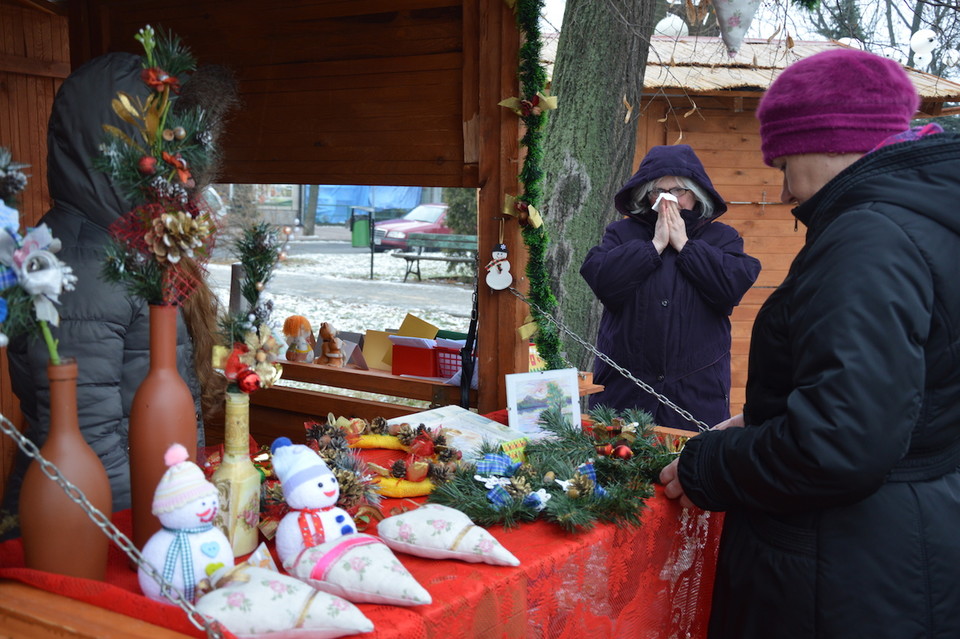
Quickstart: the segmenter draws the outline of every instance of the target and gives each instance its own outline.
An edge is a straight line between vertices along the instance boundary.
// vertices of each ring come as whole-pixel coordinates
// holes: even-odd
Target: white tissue
[[[678,203],[677,197],[670,193],[661,193],[657,198],[652,207],[653,210],[660,213],[659,206],[662,200],[668,200],[673,202]]]

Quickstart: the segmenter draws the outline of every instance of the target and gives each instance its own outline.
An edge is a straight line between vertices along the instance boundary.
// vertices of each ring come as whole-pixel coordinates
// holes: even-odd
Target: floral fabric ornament
[[[759,7],[760,0],[713,0],[713,4],[722,39],[728,50],[728,55],[733,58],[739,50],[745,35]],[[705,3],[708,0],[700,0]]]
[[[449,558],[474,563],[484,563],[503,566],[517,566],[521,562],[484,528],[477,526],[465,513],[453,508],[436,504],[425,504],[419,508],[383,519],[377,526],[377,532],[383,542],[393,550],[427,558],[442,559]]]

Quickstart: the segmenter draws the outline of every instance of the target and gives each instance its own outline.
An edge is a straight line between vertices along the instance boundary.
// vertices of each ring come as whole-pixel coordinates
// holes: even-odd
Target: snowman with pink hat
[[[281,520],[276,532],[276,550],[284,566],[294,562],[303,550],[357,531],[354,521],[346,511],[336,506],[341,491],[337,478],[320,456],[308,446],[293,444],[289,438],[281,437],[274,441],[271,448],[273,469],[280,481],[286,503],[291,509]]]
[[[158,485],[155,493],[152,512],[160,521],[162,528],[149,538],[142,551],[145,560],[171,585],[189,601],[194,602],[199,595],[197,586],[219,568],[234,566],[234,555],[227,537],[213,523],[219,507],[219,495],[215,486],[205,478],[201,469],[188,459],[188,451],[181,444],[173,444],[163,457],[168,468]],[[138,571],[138,580],[143,593],[152,600],[167,601],[161,594],[161,585],[141,567]]]

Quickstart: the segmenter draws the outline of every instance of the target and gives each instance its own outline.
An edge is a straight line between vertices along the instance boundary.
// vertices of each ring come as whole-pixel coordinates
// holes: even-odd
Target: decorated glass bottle
[[[258,537],[261,475],[251,460],[249,452],[249,395],[241,392],[226,392],[224,456],[211,479],[220,495],[220,508],[214,522],[229,539],[235,557],[248,554],[257,548]]]
[[[139,550],[160,527],[160,522],[152,513],[152,502],[157,485],[167,469],[164,460],[165,451],[174,443],[180,443],[188,450],[190,460],[196,461],[198,423],[193,395],[177,369],[177,327],[178,307],[174,305],[152,305],[150,307],[150,364],[148,373],[133,397],[129,423],[129,444],[132,524],[133,542]]]
[[[27,470],[20,490],[19,515],[26,567],[48,572],[103,581],[106,571],[109,539],[80,506],[69,497],[58,483],[45,476],[38,462],[34,461]],[[66,359],[59,364],[49,364],[47,369],[50,386],[50,421],[47,439],[40,450],[41,456],[56,466],[63,477],[79,489],[90,503],[109,520],[112,512],[112,497],[109,479],[100,459],[83,438],[79,425],[77,407],[77,385],[78,366],[76,360]]]

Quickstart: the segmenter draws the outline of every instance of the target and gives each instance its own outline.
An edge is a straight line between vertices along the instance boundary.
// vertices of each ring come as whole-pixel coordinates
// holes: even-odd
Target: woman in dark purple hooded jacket
[[[734,228],[715,221],[727,208],[723,198],[716,192],[700,160],[689,145],[653,146],[632,177],[615,196],[616,209],[626,217],[607,226],[601,244],[591,249],[579,271],[604,306],[597,342],[598,350],[709,427],[729,417],[731,323],[728,316],[757,278],[761,262],[743,252],[743,240]],[[590,397],[590,407],[602,405],[617,409],[639,408],[650,412],[658,425],[695,431],[698,427],[598,358],[594,368],[594,378],[605,390]]]

